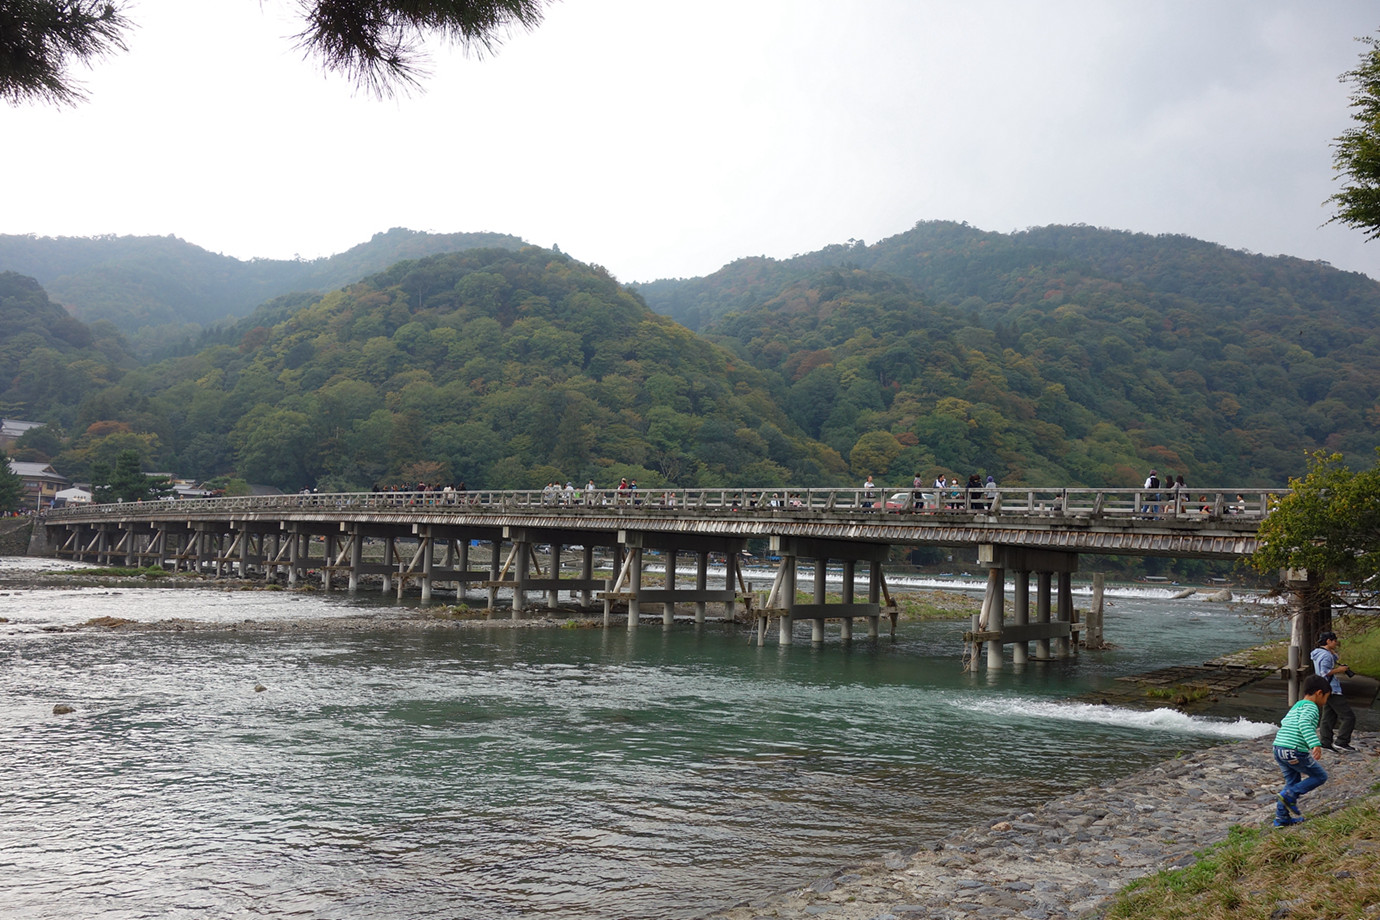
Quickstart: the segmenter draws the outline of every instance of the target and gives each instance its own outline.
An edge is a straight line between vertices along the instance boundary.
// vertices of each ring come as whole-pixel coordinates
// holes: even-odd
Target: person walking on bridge
[[[1160,487],[1160,482],[1157,470],[1151,469],[1147,478],[1144,483],[1143,488],[1152,494],[1147,495],[1141,509],[1143,514],[1159,515],[1159,506],[1157,502],[1161,499],[1157,491]]]
[[[1356,717],[1345,697],[1337,674],[1350,674],[1350,668],[1340,663],[1337,653],[1340,643],[1334,631],[1326,631],[1319,635],[1318,646],[1309,654],[1316,674],[1329,682],[1331,694],[1322,713],[1319,733],[1322,748],[1340,753],[1350,753],[1355,750],[1350,744]]]

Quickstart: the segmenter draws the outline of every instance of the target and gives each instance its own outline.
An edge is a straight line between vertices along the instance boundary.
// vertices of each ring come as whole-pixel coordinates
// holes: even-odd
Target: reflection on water
[[[1149,667],[1193,663],[1258,641],[1255,627],[1225,606],[1124,598],[1109,609],[1106,629],[1121,649],[994,675],[958,672],[960,623],[903,625],[896,641],[754,646],[747,629],[514,629],[240,634],[44,632],[43,627],[103,616],[261,621],[356,612],[346,600],[309,595],[89,589],[13,592],[1,598],[0,681],[7,705],[0,712],[0,855],[8,917],[96,917],[579,918],[691,917],[858,862],[1134,769],[1192,746],[1264,733],[1266,726],[1058,704],[1059,699]],[[53,715],[56,702],[77,707],[72,716]]]

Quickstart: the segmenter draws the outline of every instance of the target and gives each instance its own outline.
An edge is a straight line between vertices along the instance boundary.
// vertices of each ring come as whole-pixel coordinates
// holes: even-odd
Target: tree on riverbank
[[[18,509],[22,502],[24,495],[24,486],[22,478],[12,471],[9,465],[9,458],[6,452],[0,450],[0,512],[6,512]]]
[[[100,503],[145,501],[163,498],[172,493],[171,481],[165,476],[161,477],[151,476],[141,471],[139,454],[131,449],[118,454],[113,470],[93,466],[93,490],[95,500]]]
[[[1279,574],[1299,603],[1304,615],[1304,640],[1310,642],[1331,623],[1330,605],[1339,600],[1349,605],[1373,604],[1380,595],[1380,465],[1358,473],[1346,466],[1340,454],[1320,452],[1311,455],[1307,474],[1301,479],[1290,479],[1291,492],[1281,498],[1259,529],[1260,545],[1247,563],[1262,574]]]

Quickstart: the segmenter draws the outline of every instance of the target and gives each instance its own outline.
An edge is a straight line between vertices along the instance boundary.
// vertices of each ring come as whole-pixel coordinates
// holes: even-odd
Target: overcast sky
[[[1331,140],[1349,126],[1348,88],[1337,79],[1359,61],[1361,36],[1380,31],[1380,7],[1371,0],[1171,0],[1145,3],[1132,0],[850,0],[561,0],[535,32],[512,34],[496,55],[478,61],[438,47],[423,92],[383,102],[358,92],[294,48],[293,0],[137,0],[127,10],[138,25],[128,52],[78,71],[90,98],[77,108],[0,107],[0,156],[5,178],[0,233],[172,235],[234,257],[313,258],[340,252],[386,229],[505,232],[607,267],[623,282],[704,275],[743,255],[787,257],[853,238],[874,242],[926,219],[947,219],[1001,232],[1054,223],[1079,223],[1151,233],[1182,233],[1241,249],[1319,259],[1380,278],[1380,243],[1326,221],[1334,191]]]

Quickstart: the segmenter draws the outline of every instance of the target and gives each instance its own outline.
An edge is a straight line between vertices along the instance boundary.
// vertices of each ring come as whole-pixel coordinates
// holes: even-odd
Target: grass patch
[[[1196,864],[1179,870],[1169,870],[1132,882],[1117,896],[1103,916],[1109,920],[1267,920],[1271,918],[1374,917],[1380,910],[1380,875],[1373,870],[1380,852],[1380,797],[1373,794],[1334,814],[1310,817],[1307,823],[1286,829],[1232,827],[1226,840],[1204,852]]]
[[[1180,705],[1195,702],[1208,697],[1211,693],[1210,688],[1199,685],[1176,685],[1168,687],[1159,687],[1147,689],[1144,694],[1149,698],[1171,700]]]
[[[1380,620],[1373,615],[1352,614],[1334,614],[1333,627],[1342,641],[1339,658],[1358,674],[1380,678]],[[1287,667],[1288,639],[1281,639],[1245,651],[1234,657],[1243,664],[1264,669],[1281,669]],[[1309,667],[1308,654],[1313,648],[1304,649],[1303,667]]]
[[[174,574],[158,566],[146,567],[105,567],[45,573],[49,575],[72,575],[110,577],[141,578],[150,580],[170,577]]]
[[[893,599],[899,609],[900,618],[906,620],[955,620],[968,618],[981,610],[981,599],[965,593],[937,590],[913,594],[893,594]]]
[[[1334,616],[1334,628],[1342,642],[1338,653],[1341,661],[1358,673],[1372,677],[1380,677],[1380,628],[1374,615],[1349,614]]]

